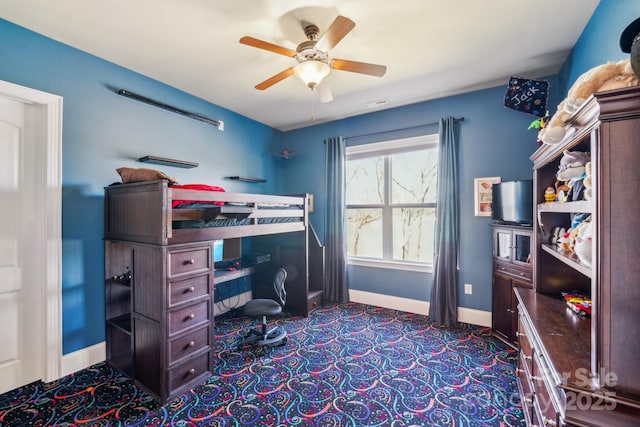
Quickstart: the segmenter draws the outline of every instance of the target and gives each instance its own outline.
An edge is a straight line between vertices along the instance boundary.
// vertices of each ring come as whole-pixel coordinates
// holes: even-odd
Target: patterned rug
[[[430,323],[427,317],[398,311],[351,303],[317,310],[307,318],[287,317],[277,321],[288,330],[288,342],[282,347],[237,351],[236,346],[242,329],[249,326],[248,320],[230,315],[216,319],[214,346],[214,374],[207,381],[164,406],[160,406],[125,377],[106,363],[101,363],[51,383],[34,383],[0,396],[0,426],[341,426],[525,426],[514,375],[517,353],[493,337],[488,329],[462,324],[455,328],[441,328]]]

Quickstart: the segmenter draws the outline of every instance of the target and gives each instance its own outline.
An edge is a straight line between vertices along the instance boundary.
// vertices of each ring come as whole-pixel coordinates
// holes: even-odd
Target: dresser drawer
[[[209,294],[210,290],[211,277],[210,273],[187,278],[180,280],[173,280],[169,282],[168,304],[170,308],[176,305]]]
[[[539,358],[537,353],[534,353],[533,358],[532,380],[535,398],[534,401],[540,416],[542,425],[557,425],[560,419],[559,408],[559,403],[554,392],[550,389],[557,387],[549,382],[552,380],[549,369],[541,358]]]
[[[189,329],[209,322],[209,301],[208,300],[176,310],[174,310],[169,312],[169,335],[171,336]]]
[[[195,353],[209,345],[209,340],[210,328],[208,325],[181,337],[173,339],[169,343],[169,363],[170,365],[185,357]]]
[[[172,393],[184,386],[194,386],[197,384],[189,384],[203,374],[209,373],[209,360],[210,356],[209,352],[205,352],[188,360],[169,370],[169,388]]]
[[[534,397],[531,381],[531,375],[528,367],[528,363],[523,359],[523,354],[520,352],[517,373],[517,379],[522,399],[523,411],[530,426],[531,422],[532,416],[533,415]]]
[[[176,250],[169,252],[168,256],[169,260],[169,270],[168,274],[170,277],[186,273],[192,273],[205,270],[210,270],[211,262],[211,248],[208,246],[195,249]]]
[[[494,262],[494,271],[498,271],[502,273],[510,275],[526,281],[532,281],[532,271],[528,269],[521,269],[511,265],[507,265],[502,263]]]
[[[533,350],[531,346],[530,337],[530,331],[526,328],[521,315],[518,318],[518,342],[520,349],[521,354],[521,358],[526,362],[527,366],[529,372],[532,372],[532,366]]]

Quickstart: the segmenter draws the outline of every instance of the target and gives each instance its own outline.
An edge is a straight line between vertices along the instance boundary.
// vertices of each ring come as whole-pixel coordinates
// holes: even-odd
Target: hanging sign
[[[507,89],[503,105],[507,108],[533,115],[539,117],[543,117],[547,114],[548,91],[549,82],[543,80],[539,80],[511,77]]]

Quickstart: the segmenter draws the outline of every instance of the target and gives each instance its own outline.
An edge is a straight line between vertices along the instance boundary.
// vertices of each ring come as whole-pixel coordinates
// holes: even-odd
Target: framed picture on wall
[[[501,177],[487,177],[485,178],[474,178],[474,198],[475,216],[491,216],[492,210],[492,185],[501,182]]]

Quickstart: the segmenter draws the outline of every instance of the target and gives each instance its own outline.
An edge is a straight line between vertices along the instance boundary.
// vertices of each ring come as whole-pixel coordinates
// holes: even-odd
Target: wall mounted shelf
[[[184,168],[191,168],[198,167],[199,163],[185,161],[155,156],[147,156],[141,157],[138,160],[139,162],[156,164],[168,166],[172,166]]]
[[[240,181],[256,183],[263,183],[267,182],[267,180],[262,178],[258,178],[241,176],[229,176],[228,179]]]
[[[224,131],[224,122],[219,120],[215,120],[197,113],[190,112],[177,107],[172,106],[138,94],[129,91],[124,89],[119,89],[116,93],[122,96],[141,102],[178,114],[203,122],[216,126],[220,131]]]

